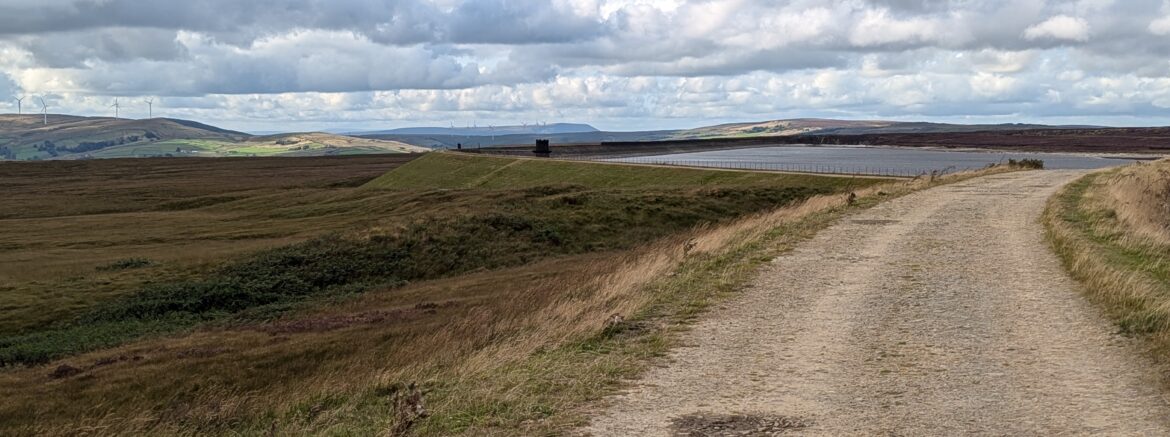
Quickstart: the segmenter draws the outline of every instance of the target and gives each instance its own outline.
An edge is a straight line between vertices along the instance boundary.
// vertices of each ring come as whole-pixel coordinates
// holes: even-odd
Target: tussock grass
[[[375,286],[363,293],[326,294],[271,313],[261,306],[235,313],[231,319],[56,360],[43,366],[1,369],[0,434],[60,435],[93,432],[106,434],[383,435],[404,429],[415,435],[487,434],[540,435],[563,433],[582,422],[604,396],[623,386],[676,344],[678,332],[713,303],[735,294],[752,276],[758,266],[851,211],[925,187],[971,176],[964,175],[877,185],[871,180],[849,187],[808,189],[791,179],[783,185],[732,184],[637,189],[593,188],[582,185],[548,185],[515,189],[472,189],[427,191],[363,190],[336,193],[323,210],[362,208],[382,214],[424,214],[437,225],[421,234],[434,236],[448,251],[458,242],[486,244],[435,217],[480,218],[518,233],[507,254],[537,254],[516,264],[471,266],[461,275],[414,280],[395,286]],[[404,222],[387,221],[339,235],[345,247],[367,250],[366,243],[402,233]],[[284,266],[287,252],[316,247],[303,243],[239,260],[247,271],[263,270],[247,263]],[[272,200],[247,200],[213,207],[247,211]],[[398,201],[392,209],[373,208],[370,201]],[[555,244],[540,229],[554,227],[561,241]],[[415,404],[411,383],[417,383],[423,402]],[[125,323],[152,322],[160,318],[129,319]],[[801,176],[816,187],[818,177]],[[313,275],[330,270],[313,266]],[[421,406],[429,415],[412,415]]]
[[[1068,185],[1049,201],[1044,218],[1050,241],[1072,275],[1085,284],[1091,299],[1100,304],[1117,323],[1122,332],[1150,339],[1157,350],[1156,354],[1160,361],[1167,363],[1166,352],[1170,350],[1170,242],[1167,231],[1170,221],[1166,201],[1169,187],[1170,161],[1162,160],[1091,174]]]

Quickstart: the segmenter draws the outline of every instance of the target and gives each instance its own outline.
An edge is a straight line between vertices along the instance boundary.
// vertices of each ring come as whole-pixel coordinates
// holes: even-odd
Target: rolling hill
[[[553,124],[544,124],[512,126],[462,127],[411,127],[380,131],[359,132],[355,135],[420,135],[461,136],[480,136],[533,135],[566,134],[599,132],[599,130],[588,124],[570,123],[555,123]]]
[[[300,133],[265,136],[256,136],[187,120],[159,118],[137,120],[48,114],[47,122],[42,115],[0,115],[0,159],[12,160],[65,159],[176,156],[306,156],[373,153],[407,153],[425,151],[425,149],[394,141],[349,137],[324,133]]]
[[[756,136],[783,136],[816,134],[833,135],[886,134],[980,132],[1049,129],[1093,128],[1097,126],[1056,126],[1032,124],[959,124],[916,122],[901,122],[874,120],[843,120],[804,118],[800,119],[776,120],[760,122],[734,123],[677,131],[676,135],[678,139]]]
[[[1029,124],[958,124],[869,120],[845,120],[802,118],[755,122],[733,123],[679,130],[639,131],[618,132],[597,130],[588,125],[566,123],[546,126],[548,131],[537,131],[527,126],[527,131],[496,127],[491,130],[484,128],[409,128],[354,134],[366,138],[396,141],[431,148],[454,148],[458,145],[469,148],[532,144],[537,139],[549,139],[555,144],[596,144],[606,142],[633,142],[728,138],[779,137],[807,135],[933,134],[1062,129],[1096,129],[1096,126],[1056,126]]]

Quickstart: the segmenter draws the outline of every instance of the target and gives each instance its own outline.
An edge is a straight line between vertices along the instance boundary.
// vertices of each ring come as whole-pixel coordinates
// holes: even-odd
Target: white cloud
[[[1076,41],[1083,42],[1089,40],[1090,32],[1089,24],[1085,19],[1077,17],[1072,17],[1065,15],[1058,15],[1044,21],[1028,28],[1024,32],[1024,37],[1029,40],[1041,40],[1046,39],[1057,40]]]
[[[857,23],[849,36],[849,41],[855,45],[865,47],[901,43],[917,43],[930,41],[938,37],[940,26],[938,22],[929,18],[896,19],[890,16],[888,10],[877,10],[875,11],[867,11]]]
[[[1170,15],[1157,19],[1153,21],[1149,24],[1148,28],[1150,32],[1156,35],[1164,35],[1162,36],[1170,35]]]

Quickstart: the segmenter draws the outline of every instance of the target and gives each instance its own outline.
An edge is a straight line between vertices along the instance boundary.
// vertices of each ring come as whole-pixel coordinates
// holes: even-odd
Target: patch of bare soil
[[[672,419],[672,426],[674,435],[684,437],[761,436],[759,437],[780,435],[793,430],[805,428],[809,425],[798,418],[780,416],[758,415],[742,415],[693,414]]]
[[[842,221],[765,267],[752,286],[711,313],[684,336],[686,346],[672,352],[669,364],[652,370],[629,392],[613,398],[609,409],[593,419],[584,432],[603,436],[657,435],[751,435],[756,422],[733,414],[751,411],[751,417],[799,418],[803,427],[784,428],[784,432],[802,435],[1161,435],[1170,434],[1170,408],[1163,396],[1161,376],[1141,351],[1080,294],[1080,285],[1070,278],[1047,246],[1038,219],[1050,194],[1081,173],[1062,171],[1034,171],[983,177],[894,199]]]

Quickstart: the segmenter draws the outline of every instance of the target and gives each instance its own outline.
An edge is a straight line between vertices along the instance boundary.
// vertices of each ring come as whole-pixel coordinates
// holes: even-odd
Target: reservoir
[[[813,146],[788,145],[743,149],[723,150],[609,159],[618,162],[643,163],[744,169],[903,176],[913,176],[934,171],[949,172],[982,168],[994,163],[1005,163],[1010,159],[1041,159],[1047,169],[1094,169],[1134,163],[1135,159],[1111,158],[1080,154],[1006,152],[986,151],[962,151],[885,147]]]

